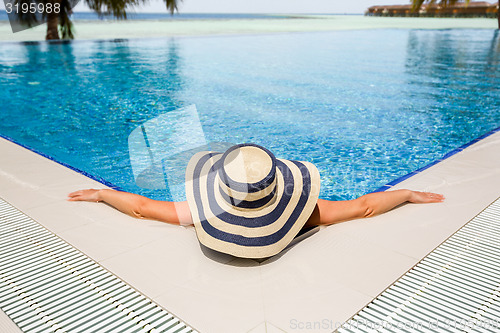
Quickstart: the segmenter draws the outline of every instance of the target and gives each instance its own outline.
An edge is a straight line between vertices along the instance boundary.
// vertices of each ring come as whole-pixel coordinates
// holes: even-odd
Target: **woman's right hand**
[[[443,195],[441,194],[427,192],[411,191],[410,198],[408,201],[412,203],[428,203],[443,202],[445,199]]]
[[[87,189],[83,190],[79,190],[68,194],[68,201],[82,201],[97,202],[101,201],[99,194],[99,190],[93,189]]]

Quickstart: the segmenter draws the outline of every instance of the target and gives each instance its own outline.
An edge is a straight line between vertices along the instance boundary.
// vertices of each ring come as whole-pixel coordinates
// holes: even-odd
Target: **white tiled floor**
[[[189,313],[195,315],[190,315],[189,323],[203,332],[247,332],[263,321],[265,316],[261,285],[260,267],[255,261],[238,259],[230,264],[208,263],[203,260],[198,262],[185,263],[186,276],[180,276],[182,285],[170,285],[169,290],[163,294],[154,298],[157,302],[182,318]],[[171,304],[173,299],[179,300],[175,304]]]
[[[200,250],[196,237],[193,231],[178,227],[166,225],[170,229],[161,238],[115,256],[100,262],[131,283],[145,286],[148,295],[153,298],[164,294],[173,288],[177,288],[186,285],[195,285],[202,276],[222,264],[215,261],[207,260]],[[134,263],[135,269],[130,269],[130,263]]]
[[[433,249],[500,195],[500,133],[497,133],[394,187],[441,192],[447,197],[446,203],[423,205],[407,204],[383,215],[369,219],[351,221],[327,227],[297,244],[281,255],[260,264],[252,260],[245,260],[219,254],[200,246],[193,229],[173,226],[158,222],[133,219],[104,204],[65,201],[67,193],[80,188],[104,188],[101,184],[0,138],[0,196],[97,261],[114,273],[201,332],[229,333],[248,332],[330,332],[364,306]]]

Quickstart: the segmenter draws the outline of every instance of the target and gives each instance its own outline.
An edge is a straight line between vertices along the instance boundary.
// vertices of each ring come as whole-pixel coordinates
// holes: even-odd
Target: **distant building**
[[[438,4],[423,4],[418,12],[413,12],[412,5],[382,5],[369,7],[365,13],[365,15],[372,16],[385,16],[408,17],[416,16],[417,17],[489,17],[493,18],[498,16],[498,2],[493,4],[486,2],[470,2],[469,4],[459,3],[445,7]]]

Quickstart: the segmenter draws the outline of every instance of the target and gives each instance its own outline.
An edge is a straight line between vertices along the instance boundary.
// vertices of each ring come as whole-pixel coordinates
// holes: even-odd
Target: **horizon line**
[[[365,13],[355,12],[330,12],[320,13],[292,12],[288,13],[284,12],[177,12],[172,15],[193,14],[236,14],[259,15],[362,15]],[[167,11],[169,10],[153,12],[139,11],[134,11],[134,9],[130,9],[127,13],[140,14],[171,14]],[[96,12],[89,9],[90,10],[81,10],[75,11],[72,13],[93,13],[97,14]],[[6,9],[0,9],[1,12],[6,12]],[[104,16],[110,16],[109,14]]]

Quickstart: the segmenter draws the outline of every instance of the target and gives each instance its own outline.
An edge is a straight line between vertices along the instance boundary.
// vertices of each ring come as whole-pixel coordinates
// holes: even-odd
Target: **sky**
[[[238,0],[183,0],[179,7],[179,13],[336,13],[363,14],[367,8],[373,5],[406,4],[410,4],[410,0],[350,0],[346,1],[332,0]],[[149,12],[166,13],[165,2],[161,0],[149,0],[148,4],[141,7],[136,7],[135,12]],[[89,8],[84,4],[84,0],[80,0],[74,11],[89,11]]]

